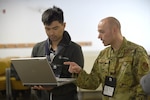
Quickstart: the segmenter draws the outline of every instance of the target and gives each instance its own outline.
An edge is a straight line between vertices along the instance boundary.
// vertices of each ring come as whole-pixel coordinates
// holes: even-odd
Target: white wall
[[[150,29],[149,31],[150,21],[150,0],[0,0],[0,44],[7,43],[35,43],[46,39],[46,35],[43,26],[41,22],[41,15],[44,10],[55,5],[63,9],[66,23],[67,23],[66,30],[69,31],[73,41],[92,41],[92,46],[87,47],[83,47],[83,51],[99,51],[104,48],[104,47],[100,40],[97,39],[98,32],[97,31],[97,25],[100,19],[109,16],[114,16],[120,20],[122,27],[122,33],[126,38],[143,46],[144,46],[147,51],[150,52],[149,38]],[[0,49],[0,57],[15,56],[30,56],[32,48],[27,48],[23,49]],[[4,14],[3,11],[5,8],[6,12]]]

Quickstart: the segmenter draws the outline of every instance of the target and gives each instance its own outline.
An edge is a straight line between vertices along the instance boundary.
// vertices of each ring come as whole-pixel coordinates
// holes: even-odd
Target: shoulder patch
[[[144,62],[143,61],[142,68],[144,71],[149,71],[149,68],[148,63]]]

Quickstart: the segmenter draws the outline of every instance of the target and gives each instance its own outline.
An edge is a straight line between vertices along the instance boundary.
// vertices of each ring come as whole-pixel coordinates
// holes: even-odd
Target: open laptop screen
[[[23,85],[50,85],[57,86],[59,85],[54,73],[46,57],[36,57],[32,58],[19,58],[11,59],[13,65],[16,71],[19,76],[21,81],[22,81]],[[67,84],[68,83],[72,81],[74,81],[74,79],[70,79],[70,81],[66,80]],[[61,84],[63,84],[62,82]]]

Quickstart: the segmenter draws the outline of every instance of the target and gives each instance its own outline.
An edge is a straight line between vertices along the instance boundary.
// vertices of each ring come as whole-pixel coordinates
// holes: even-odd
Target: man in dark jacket
[[[71,38],[68,32],[66,30],[65,32],[65,27],[66,23],[64,21],[63,11],[59,8],[54,6],[53,8],[50,8],[45,11],[44,12],[42,15],[42,21],[44,25],[46,33],[48,37],[48,39],[39,43],[36,44],[33,48],[32,53],[32,57],[41,57],[46,56],[48,59],[57,78],[58,77],[67,78],[71,78],[73,75],[69,72],[68,71],[69,66],[68,65],[64,65],[63,62],[68,61],[72,61],[78,63],[82,68],[84,64],[84,60],[82,50],[80,46],[71,40]],[[74,83],[70,83],[62,86],[56,87],[47,87],[47,88],[40,86],[34,86],[33,89],[35,89],[35,92],[38,98],[38,100],[78,100],[77,95],[77,87]]]

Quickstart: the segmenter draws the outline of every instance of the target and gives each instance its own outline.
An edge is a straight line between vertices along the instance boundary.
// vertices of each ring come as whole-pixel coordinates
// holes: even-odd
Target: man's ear
[[[66,22],[63,23],[64,29],[66,26]]]

